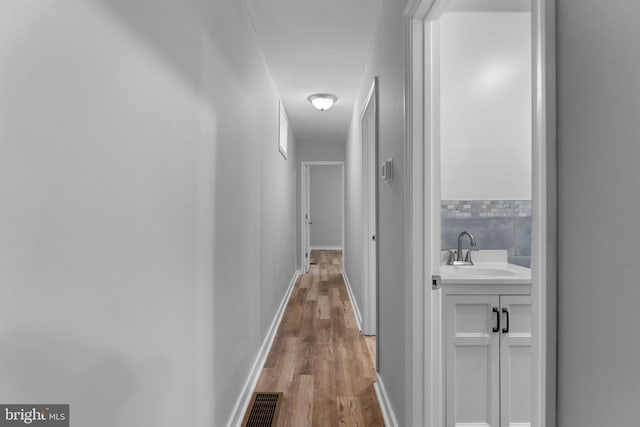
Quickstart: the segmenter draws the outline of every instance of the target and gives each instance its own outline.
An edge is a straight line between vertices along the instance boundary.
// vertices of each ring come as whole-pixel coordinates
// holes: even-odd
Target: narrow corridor
[[[384,426],[382,415],[374,387],[376,376],[374,363],[372,339],[361,334],[356,323],[345,284],[342,277],[342,251],[321,251],[313,250],[310,273],[299,277],[296,283],[271,350],[256,388],[256,392],[284,392],[277,426],[303,427],[308,426]]]

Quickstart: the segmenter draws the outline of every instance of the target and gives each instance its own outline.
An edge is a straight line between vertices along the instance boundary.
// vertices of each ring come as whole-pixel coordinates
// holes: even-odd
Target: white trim
[[[533,62],[534,93],[533,100],[533,138],[532,142],[533,162],[532,168],[533,178],[532,269],[532,305],[533,367],[532,372],[533,388],[532,425],[539,427],[556,427],[557,315],[557,229],[556,132],[556,97],[555,16],[556,0],[532,0]]]
[[[376,101],[375,97],[376,95],[377,78],[374,77],[373,81],[367,94],[364,100],[362,109],[361,110],[360,119],[362,120],[364,117],[369,104],[372,101]]]
[[[301,256],[302,270],[304,273],[308,273],[310,268],[310,231],[307,224],[309,211],[309,189],[310,185],[309,182],[310,170],[308,166],[304,164],[301,164],[301,199],[300,197],[301,231],[300,237],[301,243]]]
[[[405,379],[406,413],[406,424],[413,426],[430,426],[427,420],[427,414],[434,414],[439,410],[438,406],[432,404],[431,393],[434,382],[431,377],[430,360],[425,356],[432,353],[430,336],[425,329],[430,329],[429,316],[432,296],[426,275],[430,273],[430,263],[425,263],[430,257],[429,239],[423,235],[431,230],[425,225],[425,215],[429,212],[424,203],[430,199],[430,193],[424,187],[424,177],[429,151],[424,149],[424,116],[426,107],[424,100],[424,24],[422,20],[412,19],[405,19],[405,181],[404,207],[406,254],[405,260],[406,300],[407,335],[406,362],[408,374]],[[413,9],[416,13],[423,5],[414,4]]]
[[[342,247],[342,264],[344,267],[345,259],[344,247],[345,245],[345,232],[346,210],[346,192],[345,169],[345,163],[343,160],[341,163],[341,175],[342,205],[342,239],[341,243]]]
[[[288,302],[298,277],[304,273],[298,269],[294,274],[287,290],[280,304],[273,320],[262,344],[252,367],[234,407],[226,427],[240,427],[261,373],[263,367],[271,348]]]
[[[341,251],[343,249],[342,246],[310,246],[311,250],[339,250]]]
[[[287,115],[283,105],[282,100],[279,100],[278,113],[279,111],[278,132],[278,150],[285,160],[287,160],[288,143],[289,127],[289,123]]]
[[[354,314],[355,319],[359,330],[362,331],[362,316],[360,311],[351,286],[346,273],[343,268],[343,278],[348,294]]]
[[[440,62],[433,59],[440,57],[440,26],[438,21],[433,19],[442,15],[446,1],[435,0],[427,15],[430,19],[424,21],[425,29],[424,37],[425,74],[429,79],[424,81],[424,97],[430,100],[426,107],[426,117],[428,121],[429,133],[425,134],[425,144],[430,147],[425,156],[425,165],[432,170],[429,179],[424,180],[426,186],[431,185],[425,192],[425,205],[430,206],[429,214],[430,222],[425,228],[423,236],[426,242],[431,241],[430,252],[431,265],[427,267],[425,273],[430,277],[439,273],[441,242],[441,236],[439,232],[434,236],[431,230],[441,230],[441,219],[440,202],[441,198],[440,173],[440,121]],[[445,376],[445,358],[442,317],[444,310],[443,292],[430,292],[431,315],[429,319],[430,330],[429,334],[431,361],[430,369],[431,387],[430,391],[431,405],[431,413],[430,420],[432,426],[445,425],[446,396],[444,392]]]
[[[341,242],[340,250],[343,250],[345,241],[345,211],[346,207],[345,192],[345,161],[301,161],[301,196],[300,201],[301,205],[300,214],[301,227],[300,231],[301,253],[301,261],[304,270],[305,262],[305,215],[306,207],[304,206],[305,202],[305,197],[308,196],[309,189],[307,180],[305,176],[305,166],[341,166],[341,187],[342,195],[341,199],[342,203],[341,228],[342,226],[341,237],[342,241]],[[345,261],[345,253],[343,252],[343,266]],[[330,249],[334,251],[339,249]],[[309,247],[313,249],[310,244]]]
[[[379,402],[385,425],[387,427],[399,427],[398,423],[381,376],[378,373],[376,383],[374,384],[374,388]]]
[[[377,89],[377,78],[374,77],[369,90],[364,100],[359,121],[361,139],[363,198],[362,204],[363,208],[362,215],[363,232],[362,236],[363,260],[362,268],[363,288],[363,332],[368,335],[377,335],[377,328],[378,308],[377,304],[378,278],[378,256],[377,241],[370,236],[378,236],[377,212],[378,170],[377,148],[378,144],[378,112]],[[364,129],[366,113],[371,107],[373,111],[373,138],[367,133],[366,141]]]

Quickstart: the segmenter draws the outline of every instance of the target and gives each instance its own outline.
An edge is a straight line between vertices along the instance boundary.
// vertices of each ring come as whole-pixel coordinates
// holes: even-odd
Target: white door
[[[303,184],[305,187],[302,192],[304,200],[302,204],[303,208],[303,253],[304,257],[303,262],[305,273],[309,272],[310,268],[311,247],[310,240],[310,228],[312,224],[311,218],[310,205],[310,165],[303,165]]]
[[[363,165],[363,197],[364,215],[363,220],[364,240],[364,290],[365,306],[363,318],[363,332],[367,335],[376,335],[377,327],[377,239],[377,130],[376,81],[374,81],[365,102],[361,117]]]
[[[500,358],[501,372],[501,427],[523,427],[531,425],[532,379],[531,312],[531,296],[501,296],[500,300],[501,306]]]
[[[465,295],[445,297],[446,311],[445,327],[446,411],[446,427],[499,427],[500,372],[499,319],[499,297],[495,295],[469,296]]]

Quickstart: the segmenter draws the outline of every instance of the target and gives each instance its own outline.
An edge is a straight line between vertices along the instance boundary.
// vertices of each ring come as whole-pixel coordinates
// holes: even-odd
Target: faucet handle
[[[448,257],[447,264],[449,265],[453,265],[456,258],[456,252],[453,250],[448,250]]]
[[[480,250],[477,249],[471,248],[467,250],[464,261],[473,264],[473,262],[471,258],[471,252],[476,251],[476,252]]]

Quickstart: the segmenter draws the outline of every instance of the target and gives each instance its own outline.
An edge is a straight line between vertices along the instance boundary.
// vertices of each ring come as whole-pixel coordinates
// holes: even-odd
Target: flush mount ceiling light
[[[316,94],[309,96],[309,100],[315,108],[321,111],[325,111],[330,109],[334,104],[337,100],[336,96],[329,94]]]

